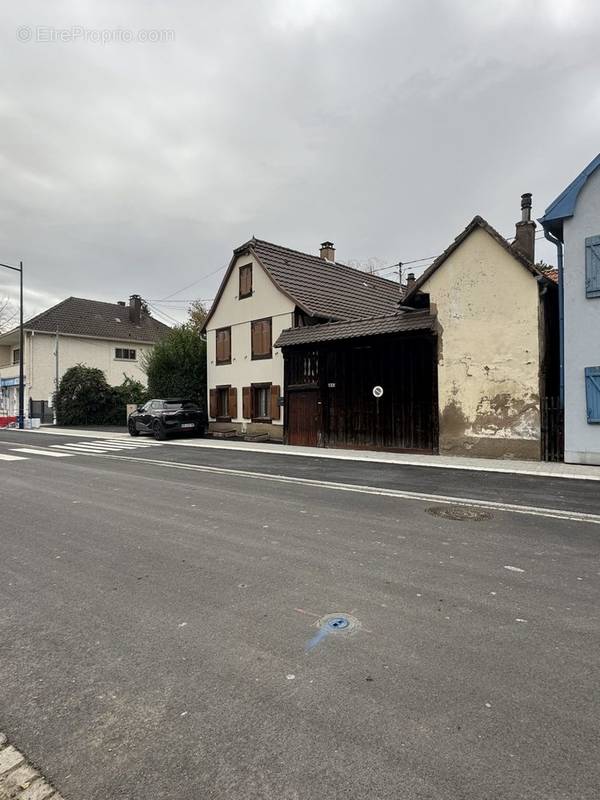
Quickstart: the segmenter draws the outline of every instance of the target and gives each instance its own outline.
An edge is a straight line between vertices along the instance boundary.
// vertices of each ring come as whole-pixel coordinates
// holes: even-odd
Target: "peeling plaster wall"
[[[534,277],[484,230],[476,229],[451,255],[423,286],[422,290],[429,293],[432,309],[437,311],[439,340],[438,359],[438,390],[440,414],[440,453],[495,457],[540,459],[539,369],[540,365],[538,288]]]

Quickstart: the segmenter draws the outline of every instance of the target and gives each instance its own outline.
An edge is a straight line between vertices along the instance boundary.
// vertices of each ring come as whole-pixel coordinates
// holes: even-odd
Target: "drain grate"
[[[437,506],[426,509],[426,511],[434,516],[442,518],[460,521],[480,521],[492,519],[493,515],[489,512],[477,508],[458,505],[448,505],[446,506]]]

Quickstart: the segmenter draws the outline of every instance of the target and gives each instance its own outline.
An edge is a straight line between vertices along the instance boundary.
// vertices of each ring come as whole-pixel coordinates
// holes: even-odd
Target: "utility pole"
[[[0,266],[20,273],[20,315],[19,338],[19,383],[18,406],[18,425],[19,429],[24,429],[24,346],[23,293],[23,263],[21,260],[18,267],[11,265],[0,263]]]
[[[53,400],[53,415],[54,419],[53,422],[56,427],[58,419],[57,408],[57,403],[59,384],[59,336],[58,325],[57,325],[55,341],[55,392]]]

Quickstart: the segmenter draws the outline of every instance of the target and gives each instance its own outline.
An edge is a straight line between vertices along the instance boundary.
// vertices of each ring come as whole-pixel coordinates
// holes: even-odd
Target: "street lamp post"
[[[11,265],[0,263],[0,266],[20,273],[20,314],[19,337],[19,388],[18,411],[18,425],[19,429],[24,429],[24,330],[23,326],[24,322],[23,317],[23,263],[21,260],[18,267]]]

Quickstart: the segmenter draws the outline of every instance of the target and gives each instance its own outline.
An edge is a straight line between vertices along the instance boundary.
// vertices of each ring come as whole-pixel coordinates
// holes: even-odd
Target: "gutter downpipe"
[[[557,261],[559,284],[558,288],[559,300],[559,386],[560,408],[564,410],[564,284],[563,261],[563,244],[559,239],[555,237],[544,227],[544,235],[547,240],[556,246],[557,250]]]

